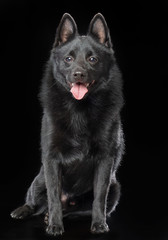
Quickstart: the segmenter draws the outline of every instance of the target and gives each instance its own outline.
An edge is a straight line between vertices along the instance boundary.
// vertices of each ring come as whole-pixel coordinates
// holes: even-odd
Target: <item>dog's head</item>
[[[53,73],[55,81],[60,81],[58,82],[69,91],[70,91],[75,99],[80,100],[82,99],[95,89],[96,89],[101,85],[106,85],[109,78],[110,70],[112,64],[114,59],[111,40],[109,30],[107,26],[106,22],[104,18],[100,13],[96,14],[90,23],[88,32],[86,36],[79,36],[76,24],[73,18],[69,14],[65,13],[62,18],[57,30],[56,37],[53,47],[52,54]]]

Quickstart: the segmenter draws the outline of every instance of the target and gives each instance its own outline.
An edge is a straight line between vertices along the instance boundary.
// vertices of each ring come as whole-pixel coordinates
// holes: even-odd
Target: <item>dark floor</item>
[[[128,200],[123,196],[117,209],[115,213],[108,219],[108,223],[111,231],[107,234],[97,236],[93,235],[89,232],[90,227],[91,219],[90,217],[80,217],[71,219],[69,218],[64,219],[65,232],[62,237],[57,237],[57,239],[71,240],[78,239],[95,240],[93,239],[100,240],[112,239],[115,240],[168,240],[168,220],[167,216],[162,207],[158,210],[152,213],[152,209],[149,205],[149,212],[146,207],[143,211],[142,206],[138,211],[138,207],[134,203],[131,209],[129,205],[130,203],[124,201]],[[36,217],[22,221],[20,220],[15,220],[10,217],[10,212],[17,206],[14,204],[9,205],[9,196],[10,194],[7,190],[6,194],[1,187],[1,190],[5,196],[6,204],[4,201],[1,209],[0,228],[0,240],[37,240],[56,239],[53,237],[49,237],[45,232],[45,225],[43,221],[43,216]],[[11,198],[17,202],[17,198],[14,194]]]

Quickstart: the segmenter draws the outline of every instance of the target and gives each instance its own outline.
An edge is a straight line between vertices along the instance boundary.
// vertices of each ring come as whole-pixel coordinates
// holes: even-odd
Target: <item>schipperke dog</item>
[[[25,204],[12,212],[11,217],[18,219],[22,219],[31,215],[35,215],[45,213],[48,218],[46,232],[51,235],[61,235],[64,231],[63,220],[64,212],[66,212],[66,204],[70,210],[75,208],[76,202],[75,197],[80,197],[92,191],[93,196],[93,200],[91,204],[92,221],[91,226],[91,232],[96,234],[108,232],[109,228],[106,222],[106,217],[110,215],[114,210],[118,202],[120,195],[120,186],[116,178],[116,172],[123,154],[124,144],[122,126],[120,116],[121,109],[123,105],[122,84],[121,74],[118,68],[115,58],[109,31],[104,17],[99,13],[95,15],[90,23],[87,35],[79,35],[75,21],[69,14],[65,13],[62,18],[58,27],[55,40],[42,82],[40,93],[40,100],[42,105],[43,113],[41,132],[41,141],[42,163],[39,174],[35,178],[28,190]]]

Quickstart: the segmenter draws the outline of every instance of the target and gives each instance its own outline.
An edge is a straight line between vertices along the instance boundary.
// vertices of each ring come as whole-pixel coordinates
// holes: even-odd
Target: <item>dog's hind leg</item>
[[[11,213],[11,217],[14,218],[19,219],[23,219],[32,215],[33,214],[35,214],[36,215],[41,213],[44,212],[47,206],[47,199],[45,191],[46,190],[44,176],[44,171],[43,166],[42,166],[39,173],[35,178],[28,190],[27,193],[26,200],[24,205],[16,209]]]
[[[64,217],[68,217],[86,216],[91,216],[92,210],[92,206],[93,198],[91,194],[87,194],[84,198],[79,199],[74,207],[69,207],[64,213]],[[110,186],[107,199],[107,204],[106,213],[107,217],[111,217],[110,216],[113,211],[115,211],[116,207],[118,204],[120,197],[120,186],[119,182],[115,179],[113,179]]]
[[[35,178],[27,192],[26,201],[26,205],[30,206],[33,209],[35,209],[35,214],[39,214],[43,212],[42,210],[46,207],[47,207],[47,201],[46,188],[44,174],[44,170],[43,166],[42,166],[39,173]]]

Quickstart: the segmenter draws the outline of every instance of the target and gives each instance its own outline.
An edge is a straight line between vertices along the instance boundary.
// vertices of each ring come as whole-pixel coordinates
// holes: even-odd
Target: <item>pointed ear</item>
[[[111,41],[110,34],[107,24],[102,14],[99,13],[95,15],[91,21],[89,26],[88,35],[89,35],[95,39],[100,43],[110,48],[112,45]]]
[[[67,13],[66,12],[63,16],[57,29],[56,36],[54,44],[54,48],[55,47],[61,44],[66,42],[74,37],[77,33],[77,27],[75,22],[71,15]]]

